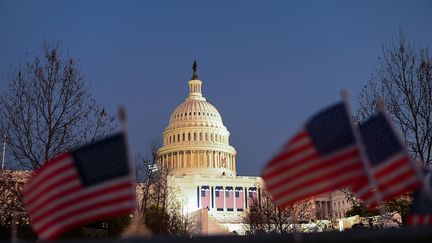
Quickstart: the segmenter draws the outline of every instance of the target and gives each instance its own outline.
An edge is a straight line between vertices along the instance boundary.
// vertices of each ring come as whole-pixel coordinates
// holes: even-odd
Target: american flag
[[[285,207],[305,198],[349,185],[354,181],[364,178],[364,169],[354,135],[350,118],[344,103],[338,103],[320,112],[309,120],[301,131],[288,141],[278,154],[272,158],[265,167],[262,174],[266,187],[279,207]]]
[[[33,227],[41,240],[54,240],[63,233],[75,227],[110,217],[127,214],[134,211],[136,204],[134,184],[131,176],[125,140],[121,133],[103,140],[60,155],[48,161],[36,171],[34,176],[28,181],[24,195],[25,205]]]
[[[366,180],[356,183],[352,188],[356,195],[372,208],[381,203],[380,201],[386,201],[417,188],[422,185],[422,181],[418,175],[415,165],[407,154],[387,118],[384,113],[380,112],[359,125],[362,140],[366,155],[371,166],[372,176],[377,185],[377,188],[372,188],[371,184]]]
[[[257,188],[255,187],[249,187],[248,194],[249,194],[248,197],[248,204],[251,205],[255,203],[257,203],[258,198],[257,195]]]
[[[234,207],[234,202],[233,187],[226,187],[225,190],[226,206],[227,209],[231,209],[231,211]]]
[[[210,208],[210,190],[209,186],[202,186],[201,189],[201,202],[202,208]]]
[[[235,190],[235,196],[236,200],[235,198],[236,208],[239,210],[243,210],[244,206],[243,207],[244,203],[244,192],[242,187],[236,187]]]
[[[215,189],[216,204],[216,208],[219,209],[223,209],[224,207],[224,191],[222,186],[217,186]]]
[[[422,188],[422,189],[415,192],[412,206],[411,210],[411,214],[408,219],[408,223],[411,225],[432,225],[432,199],[430,193],[428,196],[426,188]],[[432,187],[432,171],[428,171],[425,177],[425,181]]]

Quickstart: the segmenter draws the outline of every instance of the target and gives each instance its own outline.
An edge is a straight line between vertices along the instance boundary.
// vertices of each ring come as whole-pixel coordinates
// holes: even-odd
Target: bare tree
[[[380,65],[372,77],[362,90],[358,98],[359,103],[358,118],[363,119],[371,115],[375,110],[375,105],[380,98],[385,101],[392,119],[402,132],[403,140],[414,158],[421,161],[426,164],[431,164],[432,160],[432,59],[429,49],[415,46],[412,41],[408,41],[406,36],[400,31],[398,38],[394,40],[389,44],[383,45],[382,52],[382,57],[380,57]]]
[[[252,234],[269,233],[285,233],[302,231],[302,228],[297,225],[301,223],[310,220],[312,216],[313,203],[308,200],[302,201],[292,206],[284,208],[283,209],[278,207],[271,198],[271,197],[264,188],[261,192],[259,200],[255,200],[251,202],[249,209],[245,214],[243,221],[248,227],[248,231]]]
[[[8,147],[11,154],[10,160],[26,170],[35,170],[52,157],[59,153],[83,143],[89,142],[111,130],[112,126],[113,116],[109,116],[95,101],[89,91],[89,87],[80,71],[78,61],[71,57],[64,55],[58,43],[51,44],[45,43],[43,47],[43,57],[38,56],[13,71],[9,76],[9,89],[4,93],[0,95],[0,129],[6,135]]]
[[[176,200],[175,195],[177,192],[171,181],[172,177],[172,168],[161,167],[157,162],[157,151],[161,143],[158,139],[151,139],[149,146],[149,154],[145,157],[137,156],[136,166],[136,170],[138,181],[137,185],[139,205],[140,212],[145,221],[146,226],[155,234],[176,235],[189,236],[197,233],[199,227],[198,223],[198,219],[195,215],[187,214],[183,209],[183,203]]]
[[[80,71],[78,61],[75,59],[63,54],[58,43],[51,44],[45,43],[43,47],[43,56],[38,56],[12,71],[8,77],[9,89],[0,94],[0,131],[7,141],[9,166],[9,170],[2,170],[0,176],[0,190],[3,195],[0,199],[0,226],[9,225],[13,213],[18,215],[20,225],[28,225],[28,220],[23,205],[23,185],[32,172],[57,154],[83,143],[92,141],[96,138],[109,132],[112,128],[113,117],[108,115],[103,108],[96,104],[90,93],[87,83]],[[16,169],[25,169],[17,172]]]

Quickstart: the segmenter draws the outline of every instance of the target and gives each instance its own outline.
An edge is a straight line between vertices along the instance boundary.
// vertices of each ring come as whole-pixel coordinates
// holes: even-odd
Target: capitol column
[[[201,164],[200,157],[200,150],[197,150],[197,166],[198,168],[202,166],[201,165],[200,162]]]
[[[204,167],[208,167],[207,160],[207,150],[204,150],[203,152],[204,166]]]
[[[179,157],[180,152],[178,150],[177,153],[177,168],[180,168],[180,155]]]

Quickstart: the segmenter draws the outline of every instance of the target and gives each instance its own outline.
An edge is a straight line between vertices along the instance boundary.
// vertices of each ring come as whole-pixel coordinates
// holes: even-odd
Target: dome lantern
[[[198,78],[197,68],[198,66],[196,61],[194,61],[193,66],[193,74],[192,78],[189,82],[189,98],[192,99],[205,100],[205,99],[202,95],[201,89],[202,85],[202,81]]]

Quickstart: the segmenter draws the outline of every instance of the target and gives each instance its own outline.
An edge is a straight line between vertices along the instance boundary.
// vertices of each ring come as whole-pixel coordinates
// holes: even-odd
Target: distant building
[[[195,71],[193,77],[189,82],[189,95],[184,102],[177,107],[172,114],[167,127],[163,133],[163,146],[158,151],[158,161],[162,166],[172,168],[174,176],[174,185],[181,189],[176,199],[185,204],[186,211],[190,213],[202,209],[208,209],[204,218],[208,217],[209,227],[205,227],[206,222],[202,224],[204,229],[208,228],[205,233],[225,233],[243,230],[239,229],[243,212],[248,209],[250,201],[257,199],[260,190],[257,185],[261,184],[261,178],[253,176],[237,176],[236,167],[236,151],[229,143],[230,133],[224,125],[220,114],[216,108],[202,96],[202,82]]]
[[[171,168],[173,172],[173,185],[179,189],[176,199],[183,203],[187,212],[191,213],[200,210],[204,212],[203,233],[208,234],[236,232],[241,234],[245,230],[242,220],[243,215],[253,200],[259,200],[262,181],[261,177],[251,176],[238,176],[236,169],[236,149],[230,145],[229,140],[230,133],[224,125],[220,114],[216,108],[202,96],[202,82],[198,77],[196,70],[196,64],[194,64],[194,73],[192,78],[189,82],[189,94],[185,101],[178,106],[171,115],[168,125],[163,133],[163,145],[157,152],[158,163],[162,166]],[[333,192],[316,197],[314,207],[316,219],[340,218],[345,216],[346,210],[352,206],[341,193]]]

